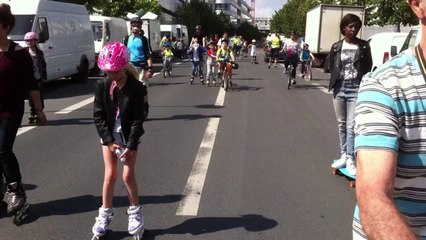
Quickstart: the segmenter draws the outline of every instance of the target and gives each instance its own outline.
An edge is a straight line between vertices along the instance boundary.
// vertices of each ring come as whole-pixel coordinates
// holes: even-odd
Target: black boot
[[[148,103],[144,103],[144,121],[148,120],[149,108],[149,104]]]
[[[24,207],[26,204],[26,195],[21,183],[20,183],[15,182],[8,185],[7,188],[8,199],[7,200],[7,210],[8,214],[14,214]]]

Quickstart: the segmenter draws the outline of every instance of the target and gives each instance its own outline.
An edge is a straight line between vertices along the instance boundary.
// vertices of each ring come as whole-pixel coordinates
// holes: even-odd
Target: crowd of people
[[[371,53],[369,43],[356,37],[363,23],[357,15],[347,14],[341,19],[340,28],[343,39],[333,44],[330,51],[330,77],[329,90],[333,92],[333,104],[338,125],[340,157],[331,167],[338,169],[344,167],[356,178],[356,194],[357,202],[353,222],[353,239],[426,239],[426,225],[424,218],[426,211],[426,184],[424,177],[426,173],[426,137],[424,130],[426,126],[425,90],[426,66],[426,0],[408,0],[408,4],[419,19],[422,27],[422,41],[415,48],[404,51],[371,73]],[[105,169],[105,176],[102,189],[102,204],[92,230],[96,239],[104,234],[114,215],[113,203],[114,189],[118,174],[117,163],[123,162],[123,180],[128,193],[129,205],[127,211],[129,223],[128,230],[130,234],[141,236],[145,228],[138,195],[138,188],[135,175],[135,168],[140,138],[144,134],[143,123],[148,114],[148,89],[153,67],[152,59],[147,40],[143,35],[141,19],[131,19],[132,34],[124,38],[122,43],[114,42],[107,44],[99,55],[98,66],[107,75],[96,83],[94,106],[94,121],[100,139]],[[24,99],[30,97],[30,109],[29,122],[43,125],[47,122],[43,109],[43,98],[40,92],[43,80],[47,78],[43,52],[37,48],[37,34],[31,31],[25,35],[26,49],[6,38],[16,23],[8,4],[1,3],[0,11],[0,187],[4,178],[7,191],[7,212],[12,215],[28,206],[18,162],[13,150],[13,145],[24,114]],[[241,54],[251,54],[251,64],[257,64],[257,46],[255,38],[249,42],[237,35],[231,38],[225,32],[220,38],[218,34],[206,37],[198,24],[187,50],[192,66],[190,77],[191,84],[198,75],[202,83],[216,80],[224,70],[224,66],[229,63],[236,67],[235,62]],[[276,34],[268,36],[267,47],[271,49],[268,68],[277,67],[277,57],[280,52],[285,53],[285,69],[293,64],[293,72],[289,73],[295,78],[297,62],[305,63],[313,59],[307,44],[301,45],[296,32],[291,32],[289,38],[284,41]],[[171,40],[166,39],[162,43],[164,57],[182,56],[185,45],[178,47],[179,39]],[[203,65],[206,56],[207,74],[204,80]],[[4,197],[0,190],[0,200]]]

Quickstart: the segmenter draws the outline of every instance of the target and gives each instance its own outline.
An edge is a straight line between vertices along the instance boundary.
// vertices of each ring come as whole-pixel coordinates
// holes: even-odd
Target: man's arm
[[[363,228],[369,239],[382,240],[380,239],[393,240],[416,240],[415,236],[396,207],[393,201],[393,194],[395,179],[397,156],[395,152],[383,150],[364,150],[360,149],[357,153],[357,161],[356,192],[357,199],[360,210],[360,217]]]

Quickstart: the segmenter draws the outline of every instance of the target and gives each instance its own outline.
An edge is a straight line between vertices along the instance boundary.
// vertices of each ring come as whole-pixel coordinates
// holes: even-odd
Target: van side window
[[[105,23],[105,37],[107,41],[110,41],[111,37],[110,27],[109,23]]]
[[[42,43],[48,40],[49,39],[49,35],[47,19],[43,17],[39,18],[38,17],[38,21],[39,37],[39,42]]]

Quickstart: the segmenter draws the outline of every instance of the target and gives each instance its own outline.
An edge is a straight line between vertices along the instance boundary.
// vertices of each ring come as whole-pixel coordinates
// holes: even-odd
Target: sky
[[[256,7],[255,5],[256,11],[256,17],[272,17],[276,10],[277,11],[282,8],[285,2],[288,2],[285,0],[256,0]],[[251,1],[252,0],[246,0],[250,5]]]

